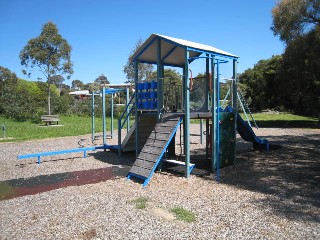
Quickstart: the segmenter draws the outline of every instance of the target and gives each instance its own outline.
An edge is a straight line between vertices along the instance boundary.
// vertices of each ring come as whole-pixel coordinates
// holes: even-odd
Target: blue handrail
[[[122,129],[124,125],[128,120],[128,118],[133,110],[134,108],[134,103],[132,106],[130,110],[129,111],[128,113],[127,111],[131,104],[135,96],[135,92],[134,95],[133,93],[127,105],[126,106],[126,107],[119,119],[120,121],[120,129]],[[121,122],[123,119],[123,118],[126,120],[123,123],[122,125]],[[123,117],[125,116],[125,118]]]
[[[133,93],[129,101],[126,106],[126,107],[121,115],[118,119],[118,154],[121,155],[121,146],[122,142],[121,137],[121,130],[122,130],[124,125],[129,121],[129,117],[135,107],[135,104],[133,103],[133,99],[135,99],[135,94],[137,93]],[[131,105],[132,105],[129,111],[128,110],[130,106]],[[129,123],[128,125],[128,129],[130,127]],[[125,119],[123,122],[122,124],[122,121],[124,119]],[[129,129],[126,130],[129,131]]]

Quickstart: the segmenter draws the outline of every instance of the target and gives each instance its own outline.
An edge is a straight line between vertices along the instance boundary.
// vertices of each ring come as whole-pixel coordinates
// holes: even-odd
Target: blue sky
[[[57,0],[53,1],[45,0],[0,0],[0,66],[6,67],[13,71],[21,78],[28,78],[22,74],[19,56],[20,52],[30,39],[39,35],[43,24],[52,20],[57,26],[61,35],[67,40],[72,47],[72,60],[74,64],[74,75],[64,83],[71,84],[72,80],[79,79],[85,83],[92,82],[101,74],[106,75],[111,83],[122,83],[126,80],[123,71],[123,67],[126,63],[129,54],[139,38],[146,39],[153,33],[157,33],[213,46],[239,56],[238,72],[242,72],[251,67],[258,61],[283,52],[284,45],[270,30],[272,20],[271,9],[275,4],[276,0],[226,0],[222,1],[210,0],[110,0]],[[192,66],[194,74],[205,71],[205,65],[200,62]],[[231,77],[231,68],[227,65],[222,71],[222,77]],[[34,71],[31,76],[32,80],[42,76],[40,72]]]

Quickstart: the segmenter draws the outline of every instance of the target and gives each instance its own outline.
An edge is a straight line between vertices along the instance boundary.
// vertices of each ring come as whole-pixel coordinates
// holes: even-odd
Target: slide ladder
[[[152,177],[156,169],[163,157],[167,149],[177,130],[181,123],[182,119],[181,115],[173,114],[165,114],[162,118],[160,122],[157,123],[148,138],[141,151],[128,174],[127,178],[136,177],[144,180],[143,186],[147,185]]]
[[[253,144],[254,148],[258,147],[258,148],[262,146],[264,148],[268,151],[269,149],[269,144],[268,140],[259,138],[257,137],[249,124],[243,120],[239,114],[237,114],[237,130],[242,138],[246,141],[254,143]]]

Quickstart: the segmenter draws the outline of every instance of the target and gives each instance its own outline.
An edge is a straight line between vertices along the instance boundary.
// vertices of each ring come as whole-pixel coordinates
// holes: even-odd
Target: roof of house
[[[77,91],[75,91],[68,93],[71,95],[90,95],[89,90],[81,90]]]
[[[157,39],[161,40],[161,60],[164,65],[169,66],[183,67],[185,64],[185,49],[189,50],[189,62],[191,62],[202,54],[213,54],[216,56],[231,58],[235,59],[240,58],[235,55],[211,46],[206,45],[185,40],[166,36],[158,34],[151,34],[150,36],[143,44],[133,55],[130,60],[141,62],[144,63],[157,64]]]

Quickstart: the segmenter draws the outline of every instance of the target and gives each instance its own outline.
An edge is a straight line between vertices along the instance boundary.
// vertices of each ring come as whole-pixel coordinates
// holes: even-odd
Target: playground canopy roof
[[[115,94],[115,93],[123,91],[123,89],[119,89],[110,88],[106,89],[105,90],[105,94]],[[102,91],[99,92],[102,93]]]
[[[235,59],[240,58],[237,56],[232,54],[208,45],[201,44],[181,39],[166,36],[157,34],[151,34],[150,36],[143,44],[133,55],[130,60],[141,62],[142,63],[157,64],[157,39],[159,39],[161,43],[161,60],[164,65],[168,66],[183,67],[185,64],[185,49],[189,50],[189,62],[191,62],[201,55],[204,54],[212,54],[219,57],[223,57]]]

